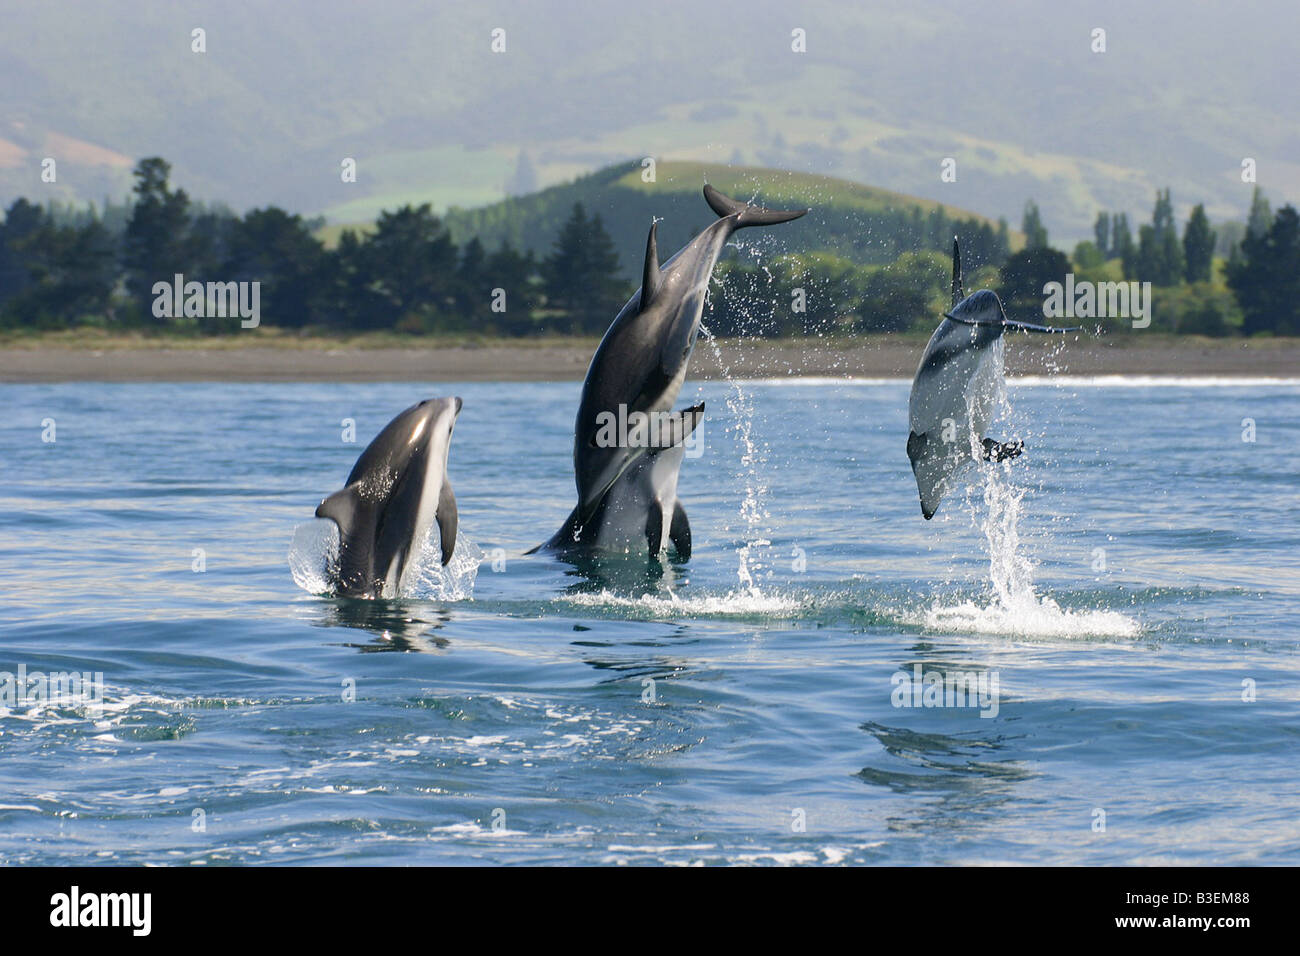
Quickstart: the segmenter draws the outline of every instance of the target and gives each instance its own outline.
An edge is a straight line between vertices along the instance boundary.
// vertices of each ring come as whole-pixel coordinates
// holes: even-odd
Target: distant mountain
[[[717,218],[701,195],[706,182],[736,198],[779,208],[810,208],[809,214],[792,225],[742,232],[736,238],[754,246],[760,255],[767,247],[777,254],[788,249],[832,251],[860,263],[885,263],[912,248],[947,249],[955,231],[965,238],[970,263],[976,265],[990,254],[987,248],[998,225],[984,216],[923,199],[829,177],[778,170],[691,162],[656,163],[653,182],[646,182],[640,161],[618,164],[535,193],[468,210],[454,208],[443,216],[456,242],[461,243],[476,235],[490,250],[505,242],[544,258],[576,202],[582,204],[589,215],[597,214],[615,242],[624,278],[640,279],[647,232],[652,219],[659,218],[658,241],[663,257],[670,254]],[[1024,239],[1017,231],[1007,233],[1012,248],[1018,248]]]
[[[1098,208],[1122,209],[1145,221],[1158,186],[1171,186],[1178,216],[1201,200],[1214,219],[1243,216],[1252,188],[1239,178],[1242,159],[1256,159],[1260,184],[1273,202],[1300,201],[1300,97],[1295,96],[1300,5],[1284,0],[1214,6],[1170,0],[1098,0],[1083,7],[1014,0],[975,7],[965,0],[921,0],[888,6],[829,0],[658,0],[649,6],[548,1],[387,0],[360,9],[353,0],[137,0],[124,4],[76,0],[42,3],[0,2],[0,203],[17,196],[98,199],[130,187],[125,159],[159,154],[174,163],[177,185],[240,210],[270,203],[340,222],[368,221],[382,208],[426,199],[440,209],[486,204],[638,156],[779,168],[864,182],[1018,222],[1025,199],[1036,199],[1055,242],[1086,236]],[[58,160],[58,183],[41,182],[40,161]],[[357,160],[357,182],[340,180],[343,159]],[[941,182],[940,163],[956,160],[956,182]],[[1106,52],[1093,53],[1092,31],[1106,30]],[[206,53],[191,51],[195,29],[205,30]],[[504,53],[491,52],[495,29],[504,30]]]

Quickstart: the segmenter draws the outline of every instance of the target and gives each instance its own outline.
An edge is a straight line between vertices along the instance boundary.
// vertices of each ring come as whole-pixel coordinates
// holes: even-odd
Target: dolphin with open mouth
[[[429,399],[410,407],[394,418],[362,452],[342,489],[327,497],[316,510],[316,517],[334,520],[341,536],[337,562],[329,569],[335,595],[368,598],[396,598],[418,570],[418,557],[434,523],[439,529],[442,565],[448,564],[455,548],[458,522],[456,501],[446,473],[451,436],[463,403],[459,397]]]
[[[703,196],[719,218],[660,266],[654,223],[649,230],[641,286],[617,315],[595,353],[585,379],[575,425],[574,464],[579,502],[556,534],[533,551],[643,553],[657,559],[671,545],[679,560],[690,558],[691,528],[675,490],[686,441],[702,418],[703,404],[674,412],[698,333],[708,285],[715,265],[728,239],[738,229],[786,222],[804,215],[808,209],[777,211],[739,202],[706,185]]]
[[[1078,331],[1078,327],[1060,328],[1010,320],[995,292],[984,289],[963,297],[960,249],[955,238],[953,246],[952,307],[932,336],[921,359],[911,387],[907,452],[915,476],[923,517],[931,520],[961,467],[976,457],[998,462],[1019,456],[1023,450],[1022,441],[999,442],[986,436],[1004,378],[1004,332],[1011,331],[1058,333]]]

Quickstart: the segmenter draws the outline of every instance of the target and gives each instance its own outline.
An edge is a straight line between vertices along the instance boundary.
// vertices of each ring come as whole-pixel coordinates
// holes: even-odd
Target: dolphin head
[[[975,292],[958,302],[944,317],[951,322],[966,326],[972,348],[983,348],[998,340],[1010,324],[999,297],[991,290],[984,289]]]
[[[348,478],[348,484],[361,480],[376,481],[386,474],[400,478],[415,468],[424,471],[431,465],[445,467],[449,450],[450,438],[463,403],[459,397],[426,399],[403,411],[386,425],[360,456]]]
[[[1052,327],[1010,319],[1006,314],[1001,302],[996,293],[986,289],[975,292],[955,304],[944,317],[952,322],[971,326],[973,341],[979,345],[985,345],[1001,336],[1005,331],[1024,331],[1046,333],[1061,333],[1079,331],[1079,327]],[[954,290],[959,280],[954,278]]]
[[[362,453],[349,475],[345,487],[324,500],[316,510],[316,517],[332,519],[341,532],[337,590],[344,595],[372,597],[395,591],[404,572],[419,553],[425,536],[435,521],[440,527],[443,564],[449,562],[455,543],[457,512],[446,469],[452,432],[463,403],[459,397],[428,399],[408,408],[388,423]]]

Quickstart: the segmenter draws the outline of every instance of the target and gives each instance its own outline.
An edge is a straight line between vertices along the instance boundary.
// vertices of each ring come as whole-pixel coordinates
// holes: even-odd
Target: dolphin
[[[1004,377],[1004,333],[1010,330],[1049,333],[1077,332],[1078,327],[1062,328],[1009,320],[996,293],[984,289],[963,297],[960,253],[957,238],[953,242],[952,307],[930,339],[913,380],[909,402],[909,431],[907,450],[917,484],[923,518],[930,520],[952,485],[952,479],[965,463],[977,458],[1001,462],[1021,455],[1023,442],[999,442],[985,436]]]
[[[331,568],[335,595],[364,598],[397,597],[415,565],[434,522],[439,528],[442,565],[449,563],[456,543],[458,516],[455,498],[446,473],[451,436],[463,401],[457,397],[424,400],[396,416],[362,452],[342,489],[327,497],[316,510],[316,517],[334,520],[340,532],[338,563]]]
[[[732,199],[706,184],[703,196],[718,218],[661,266],[658,260],[656,224],[650,225],[641,286],[617,315],[594,354],[585,379],[575,423],[574,464],[578,503],[560,529],[535,551],[644,553],[658,559],[670,543],[681,561],[691,556],[691,527],[675,491],[686,440],[702,418],[704,403],[673,412],[697,337],[709,282],[715,265],[729,237],[738,229],[786,222],[804,215],[808,210],[769,210]]]

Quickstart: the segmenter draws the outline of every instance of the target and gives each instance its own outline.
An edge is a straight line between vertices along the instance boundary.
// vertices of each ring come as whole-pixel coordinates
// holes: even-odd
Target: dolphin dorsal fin
[[[330,519],[334,521],[342,534],[346,535],[354,523],[360,502],[358,484],[353,483],[334,493],[322,501],[314,513],[316,517]]]
[[[962,269],[958,239],[954,235],[952,258],[952,281],[951,294],[952,298],[951,305],[956,306],[964,297],[962,285]]]
[[[644,310],[653,299],[657,292],[661,283],[661,276],[657,250],[657,223],[653,221],[649,231],[646,249],[641,292],[641,309]]]

